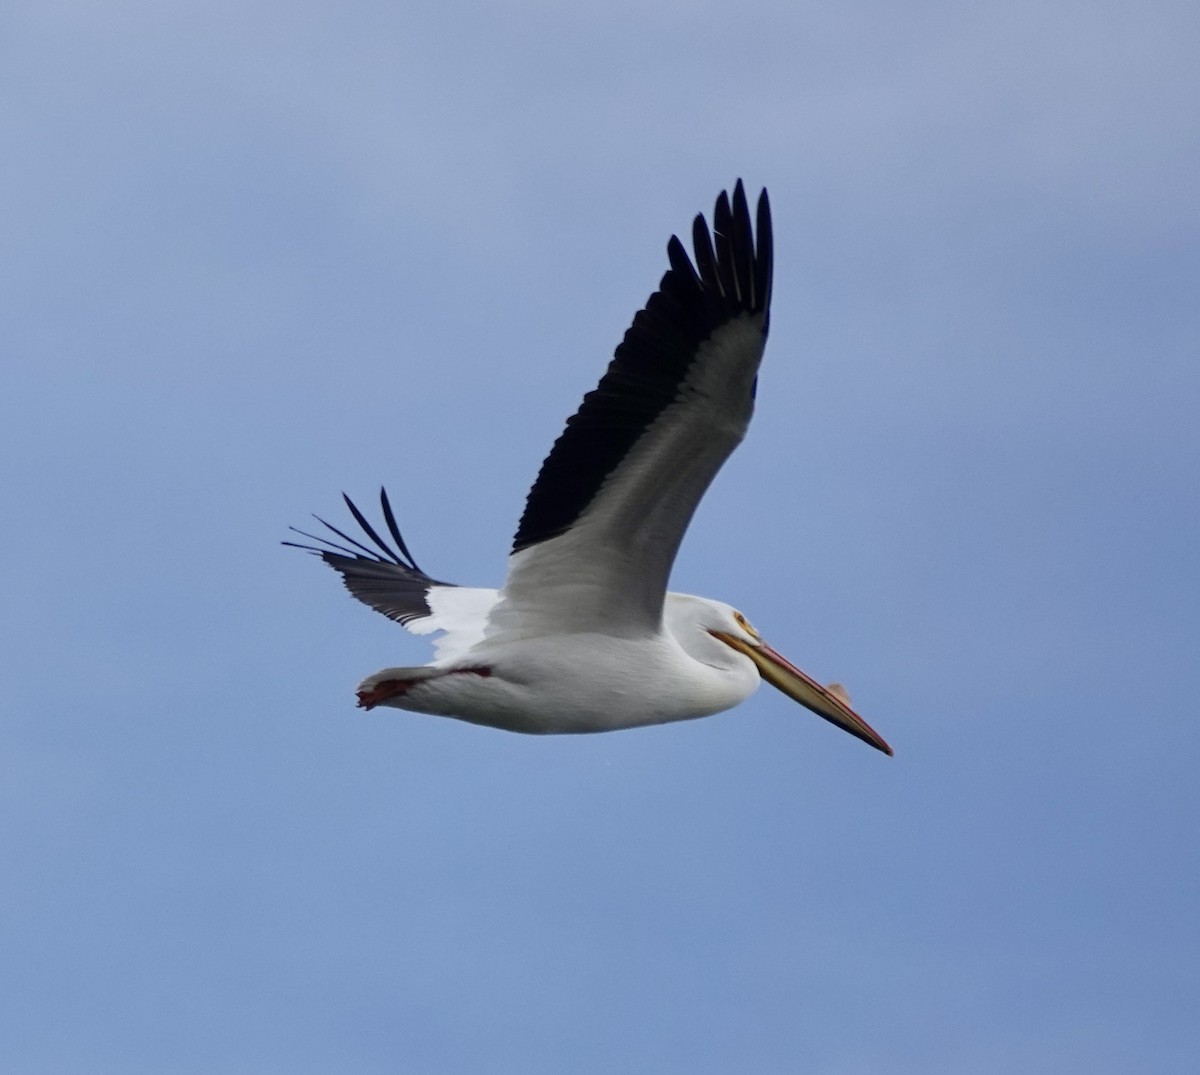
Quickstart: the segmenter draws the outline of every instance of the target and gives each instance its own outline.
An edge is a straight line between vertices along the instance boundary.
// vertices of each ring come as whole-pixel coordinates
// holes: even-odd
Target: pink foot
[[[376,684],[370,689],[357,692],[357,706],[369,711],[389,699],[402,695],[415,685],[427,681],[424,677],[415,679],[405,679],[385,680]],[[469,674],[488,677],[493,673],[489,667],[482,666],[450,670],[449,674]]]
[[[388,699],[404,694],[417,680],[386,680],[378,683],[369,690],[357,692],[357,706],[369,711]]]

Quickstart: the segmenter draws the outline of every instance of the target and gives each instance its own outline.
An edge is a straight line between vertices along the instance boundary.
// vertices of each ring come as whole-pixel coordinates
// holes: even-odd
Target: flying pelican
[[[667,591],[668,577],[680,543],[702,494],[747,430],[768,329],[773,259],[770,208],[765,189],[759,197],[754,227],[741,180],[716,200],[712,233],[701,214],[693,223],[694,265],[676,236],[666,245],[670,268],[631,325],[596,390],[588,393],[541,467],[518,526],[502,590],[467,588],[435,580],[418,567],[401,535],[385,490],[381,490],[381,511],[394,545],[389,545],[345,493],[347,508],[375,549],[316,517],[338,541],[295,530],[315,545],[285,542],[317,554],[340,573],[350,594],[417,634],[442,632],[428,666],[387,668],[363,680],[357,691],[359,707],[390,706],[525,733],[599,732],[708,716],[744,702],[764,679],[819,716],[889,755],[892,749],[852,708],[840,685],[821,686],[771,648],[741,613],[725,603]]]

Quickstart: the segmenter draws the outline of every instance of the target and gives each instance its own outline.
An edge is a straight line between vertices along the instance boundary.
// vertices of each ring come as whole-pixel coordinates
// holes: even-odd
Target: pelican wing
[[[498,597],[496,590],[458,586],[431,578],[416,564],[397,526],[385,489],[380,491],[381,508],[393,544],[382,538],[347,495],[342,498],[374,549],[317,516],[318,521],[340,540],[333,540],[293,528],[295,532],[317,544],[283,543],[314,553],[339,572],[351,595],[416,634],[447,632],[434,643],[438,660],[450,660],[482,639],[487,618]]]
[[[598,387],[588,394],[547,457],[531,491],[514,542],[506,583],[489,622],[488,633],[597,630],[635,635],[658,629],[671,565],[697,504],[720,467],[745,434],[752,412],[756,379],[768,329],[772,268],[772,237],[769,205],[765,189],[758,200],[755,229],[740,179],[731,199],[723,191],[715,205],[712,234],[702,215],[693,222],[694,265],[676,236],[667,245],[670,269],[631,325]]]

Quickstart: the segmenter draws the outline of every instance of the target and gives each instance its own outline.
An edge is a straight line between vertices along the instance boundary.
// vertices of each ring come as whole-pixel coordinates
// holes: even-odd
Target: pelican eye
[[[734,616],[736,624],[740,627],[755,639],[760,637],[758,632],[750,624],[743,614],[735,611]]]

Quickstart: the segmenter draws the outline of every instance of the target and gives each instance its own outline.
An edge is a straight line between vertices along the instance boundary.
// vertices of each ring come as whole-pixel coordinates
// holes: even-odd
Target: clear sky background
[[[0,304],[2,481],[0,1038],[5,1070],[18,1073],[635,1072],[704,1073],[1193,1072],[1200,1052],[1200,961],[1196,695],[1200,692],[1200,65],[1200,6],[1188,2],[483,4],[50,2],[8,4],[0,20]],[[771,190],[778,265],[772,327],[752,433],[713,487],[685,544],[672,585],[736,603],[777,647],[821,680],[840,680],[897,753],[889,760],[769,690],[715,719],[596,737],[534,739],[396,711],[356,712],[354,685],[379,667],[424,661],[429,647],[352,600],[322,564],[277,543],[312,511],[341,518],[340,490],[369,501],[386,482],[417,560],[447,580],[495,586],[528,487],[543,456],[666,267],[665,242],[737,177]]]

